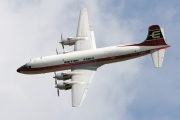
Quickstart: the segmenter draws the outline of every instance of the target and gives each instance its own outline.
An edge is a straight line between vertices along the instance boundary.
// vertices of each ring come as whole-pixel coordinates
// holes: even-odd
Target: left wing
[[[94,34],[92,23],[91,23],[87,8],[85,8],[81,10],[80,13],[78,25],[76,37],[81,37],[79,38],[83,37],[88,39],[85,39],[79,40],[75,42],[74,50],[77,51],[92,49],[96,49],[96,46]]]
[[[73,78],[71,78],[73,83],[74,83],[76,84],[72,84],[72,106],[75,107],[80,106],[84,99],[88,90],[92,80],[95,74],[97,68],[89,68],[85,67],[87,68],[75,68],[71,70],[74,72],[80,73],[81,74],[76,74],[71,77]]]

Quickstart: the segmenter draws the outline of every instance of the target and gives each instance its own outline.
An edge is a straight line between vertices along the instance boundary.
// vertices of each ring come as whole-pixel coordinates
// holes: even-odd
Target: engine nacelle
[[[72,75],[65,72],[61,73],[59,73],[54,76],[54,78],[58,79],[59,80],[66,80],[70,79]]]
[[[72,75],[83,74],[82,72],[61,72],[63,73],[58,73],[52,78],[55,78],[59,80],[66,80],[71,79]]]
[[[55,87],[56,88],[58,88],[62,90],[67,90],[71,89],[72,85],[71,84],[67,84],[63,82],[58,83]]]
[[[81,40],[85,40],[89,38],[87,37],[68,37],[66,41],[65,39],[63,42],[64,45],[74,45],[76,41]]]

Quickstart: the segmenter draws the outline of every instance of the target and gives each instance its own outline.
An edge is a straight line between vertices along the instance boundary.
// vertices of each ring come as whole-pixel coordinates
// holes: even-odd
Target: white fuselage
[[[159,49],[164,47],[167,45],[155,46],[149,46],[123,45],[119,45],[121,46],[116,46],[100,48],[96,49],[80,51],[76,51],[63,54],[60,54],[49,56],[37,58],[31,60],[27,63],[25,65],[24,69],[21,70],[21,73],[28,74],[36,74],[52,72],[70,69],[73,69],[74,66],[81,66],[85,67],[85,66],[98,68],[99,67],[105,64],[122,61],[135,58],[138,57],[149,54],[151,50],[155,49]]]

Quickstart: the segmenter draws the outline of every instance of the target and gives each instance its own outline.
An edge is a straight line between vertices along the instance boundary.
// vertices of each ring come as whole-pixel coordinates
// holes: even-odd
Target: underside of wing
[[[87,50],[91,49],[95,49],[96,47],[96,45],[94,35],[93,27],[91,22],[90,19],[87,8],[85,8],[81,10],[79,18],[78,27],[76,37],[85,37],[88,39],[84,39],[76,41],[74,48],[75,51]]]
[[[72,87],[72,106],[75,107],[80,106],[82,103],[85,97],[90,85],[93,78],[95,74],[96,70],[97,69],[75,69],[71,71],[76,72],[81,74],[79,74],[73,75],[71,79],[73,80],[71,81],[77,84],[73,84]]]

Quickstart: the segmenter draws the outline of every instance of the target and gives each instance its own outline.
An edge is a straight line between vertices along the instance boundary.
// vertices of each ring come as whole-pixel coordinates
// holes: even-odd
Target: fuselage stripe
[[[147,51],[138,52],[124,55],[114,56],[103,58],[91,60],[84,61],[80,61],[72,63],[68,63],[57,65],[50,66],[37,68],[23,68],[22,71],[28,71],[26,72],[30,71],[34,71],[45,70],[54,69],[67,67],[76,66],[80,65],[93,63],[98,62],[102,62],[111,60],[120,59],[131,57],[140,56],[146,55],[146,54],[150,53],[151,50],[147,50]]]

